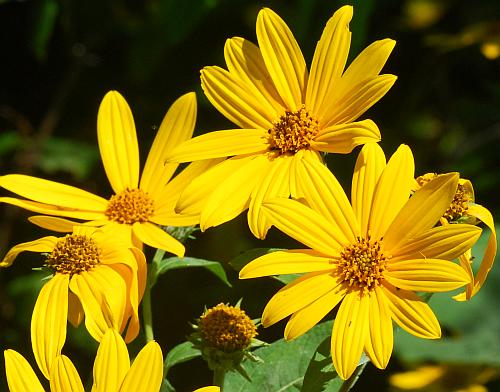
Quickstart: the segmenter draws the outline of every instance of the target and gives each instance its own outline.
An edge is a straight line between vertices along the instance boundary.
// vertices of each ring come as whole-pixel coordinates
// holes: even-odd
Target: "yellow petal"
[[[159,392],[163,379],[163,360],[161,348],[155,341],[151,341],[141,350],[135,359],[126,376],[121,387],[120,386],[119,392],[135,392],[140,390],[142,392]]]
[[[372,206],[373,198],[378,180],[386,165],[386,161],[384,153],[381,147],[376,143],[370,143],[364,145],[359,154],[356,163],[352,179],[351,196],[352,207],[360,227],[362,235],[366,235],[368,228],[368,224]]]
[[[309,206],[332,223],[335,228],[333,232],[339,243],[345,244],[354,242],[356,237],[360,235],[359,226],[348,199],[342,187],[336,178],[323,163],[305,158],[297,164],[296,169],[297,192],[304,198],[305,204]]]
[[[70,291],[68,293],[68,320],[76,329],[84,319],[84,311],[80,301],[76,295]]]
[[[48,236],[50,237],[45,237],[29,242],[19,244],[10,249],[4,257],[0,263],[0,267],[9,267],[14,261],[18,255],[20,253],[24,251],[38,252],[41,253],[51,253],[59,238],[52,236]]]
[[[118,332],[111,327],[105,333],[99,346],[96,356],[93,369],[93,383],[92,392],[101,392],[118,391],[130,367],[130,360],[126,344]]]
[[[409,239],[407,243],[402,247],[398,247],[397,251],[392,255],[391,262],[403,260],[422,258],[431,258],[449,260],[453,260],[461,255],[473,246],[481,234],[482,230],[476,226],[465,224],[451,224],[453,225],[440,226],[432,228],[413,238]]]
[[[268,111],[271,119],[276,119],[285,113],[286,108],[273,83],[264,63],[260,50],[256,45],[249,41],[239,37],[234,37],[227,40],[224,49],[224,56],[229,72],[241,80],[249,91],[262,102],[265,107],[269,107]]]
[[[60,391],[63,392],[67,391],[76,392],[84,392],[84,388],[79,375],[75,367],[69,358],[63,355],[57,357],[51,370],[50,383],[50,390],[56,392]]]
[[[15,174],[5,175],[0,177],[0,186],[18,195],[34,201],[59,207],[90,212],[105,212],[109,201],[98,196],[75,187],[31,176]]]
[[[325,127],[335,124],[339,124],[352,122],[358,118],[386,94],[396,81],[398,77],[388,74],[378,75],[360,82],[337,101],[335,106],[331,107],[331,116],[329,120],[324,123]]]
[[[265,156],[259,156],[254,159],[246,161],[246,164],[234,172],[224,179],[219,179],[219,183],[208,198],[200,218],[200,227],[202,231],[210,227],[219,225],[232,219],[248,208],[250,200],[250,195],[262,180],[263,176],[266,174],[263,170],[266,166],[268,158]]]
[[[170,169],[168,173],[162,173],[162,177],[158,177],[158,173],[164,170],[167,153],[178,145],[192,137],[196,119],[196,113],[197,109],[195,92],[191,92],[183,95],[174,102],[167,112],[161,124],[154,140],[146,161],[140,181],[140,188],[147,192],[148,194],[153,195],[167,183],[176,169],[176,165],[169,165]]]
[[[341,79],[332,93],[329,109],[341,103],[337,100],[347,94],[352,89],[358,87],[360,82],[368,80],[378,75],[385,64],[394,47],[396,42],[390,39],[385,39],[374,42],[363,50],[353,61],[342,75]],[[353,91],[352,95],[356,94]]]
[[[391,251],[408,240],[433,227],[451,204],[457,188],[458,180],[458,173],[449,173],[438,176],[426,184],[413,195],[401,209],[388,228],[384,237],[384,244],[387,250]]]
[[[263,129],[236,129],[232,130],[227,130],[211,132],[194,138],[185,142],[170,152],[167,158],[168,162],[183,162],[248,154],[261,154],[268,150],[267,132]]]
[[[461,302],[471,298],[473,294],[474,282],[474,272],[472,268],[472,264],[473,258],[471,248],[459,257],[459,263],[469,277],[470,283],[466,284],[465,291],[452,297],[454,299]]]
[[[258,43],[267,69],[275,86],[287,108],[292,111],[298,110],[301,106],[304,99],[308,75],[306,65],[300,49],[291,31],[282,19],[274,12],[268,8],[263,8],[259,13],[257,18],[256,29]]]
[[[204,93],[215,108],[231,121],[242,128],[255,128],[270,129],[275,118],[274,109],[263,102],[260,94],[254,94],[251,88],[248,88],[245,83],[233,74],[217,66],[210,66],[202,68],[201,75],[201,82]]]
[[[9,349],[4,351],[5,363],[5,369],[7,382],[10,392],[45,392],[33,370],[25,358],[14,350]]]
[[[83,307],[85,314],[85,325],[90,334],[95,340],[100,341],[109,328],[120,328],[124,315],[127,297],[127,292],[123,278],[115,271],[111,268],[103,265],[93,270],[73,275],[70,284],[70,289],[79,299]]]
[[[330,274],[321,271],[309,273],[295,280],[278,291],[270,300],[263,311],[262,318],[262,322],[265,327],[272,325],[293,313],[307,306],[339,285],[337,279]]]
[[[109,91],[104,97],[99,108],[97,124],[98,142],[102,160],[107,176],[115,193],[119,193],[127,188],[137,188],[139,177],[139,152],[135,125],[132,113],[126,101],[121,94],[116,91]]]
[[[61,208],[57,206],[35,202],[31,201],[7,197],[0,197],[0,203],[2,202],[20,207],[33,212],[40,213],[47,215],[63,216],[71,218],[86,220],[90,220],[106,218],[103,212],[98,212],[70,209]]]
[[[38,215],[27,218],[30,222],[40,227],[50,230],[58,232],[65,233],[72,232],[74,226],[82,224],[81,223],[57,217],[51,216]]]
[[[317,150],[325,152],[346,154],[351,152],[356,146],[366,144],[366,143],[377,142],[381,140],[380,132],[376,124],[371,120],[365,120],[357,122],[352,122],[345,124],[336,124],[320,130],[320,131],[311,143],[311,147]]]
[[[399,289],[385,282],[381,287],[386,298],[394,320],[399,326],[411,334],[421,338],[432,339],[436,339],[441,337],[441,331],[439,323],[430,306],[414,293],[403,289]]]
[[[171,213],[165,212],[161,214],[156,214],[150,218],[151,222],[161,226],[173,226],[177,227],[186,226],[193,226],[200,223],[200,214],[189,214],[181,215],[183,214],[178,214],[172,211]]]
[[[317,212],[295,200],[285,199],[276,199],[264,203],[263,208],[271,223],[284,233],[311,248],[326,255],[337,255],[346,244],[343,233],[331,222]]]
[[[259,184],[255,186],[250,198],[249,210],[247,215],[249,228],[256,237],[264,240],[271,225],[262,211],[262,205],[263,201],[279,197],[289,198],[290,192],[290,167],[294,157],[284,155],[272,160],[265,160],[265,165],[260,171],[267,173]]]
[[[50,374],[50,370],[57,356],[61,354],[61,350],[65,342],[66,336],[66,331],[68,307],[68,289],[69,275],[61,274],[56,273],[42,288],[37,299],[33,312],[31,322],[31,337],[33,352],[37,363],[44,376],[49,380]]]
[[[343,299],[346,293],[345,285],[340,284],[310,304],[294,313],[293,314],[287,324],[284,333],[285,339],[289,340],[294,339],[302,335],[308,331],[319,322]]]
[[[292,250],[278,251],[270,253],[253,260],[242,268],[239,274],[239,279],[246,279],[265,276],[284,274],[290,274],[320,271],[334,270],[333,259],[323,256],[314,250],[306,249],[300,250]]]
[[[393,330],[391,314],[384,294],[380,287],[376,287],[374,291],[369,294],[369,332],[365,344],[365,350],[374,365],[381,369],[385,369],[390,359],[393,347]]]
[[[183,258],[185,251],[184,245],[163,230],[157,226],[148,222],[142,223],[136,222],[133,226],[133,233],[144,243],[152,247],[164,250],[172,253]]]
[[[331,352],[334,366],[339,376],[345,380],[349,378],[356,368],[359,362],[368,333],[369,311],[369,298],[365,295],[360,297],[358,292],[351,292],[344,297],[340,306],[334,322],[331,340]]]
[[[216,386],[206,386],[208,387],[203,387],[196,390],[193,392],[220,392],[220,387]]]
[[[386,231],[402,208],[408,201],[412,187],[414,183],[414,161],[412,153],[409,147],[402,144],[392,156],[383,171],[376,186],[371,208],[369,222],[368,231],[374,239],[385,238]]]
[[[334,13],[327,23],[315,50],[311,66],[305,102],[306,106],[321,120],[327,115],[326,109],[331,99],[332,93],[337,87],[344,69],[349,51],[351,36],[349,29],[349,24],[353,15],[353,6],[343,6]]]

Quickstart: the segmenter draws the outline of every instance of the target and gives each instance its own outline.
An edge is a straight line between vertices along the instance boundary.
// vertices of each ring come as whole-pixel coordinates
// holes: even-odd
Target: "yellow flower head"
[[[0,176],[0,186],[23,197],[28,200],[0,196],[0,202],[16,205],[29,210],[49,215],[87,220],[90,226],[111,226],[117,235],[122,235],[138,246],[144,243],[173,253],[180,257],[184,256],[185,246],[157,226],[186,226],[198,224],[200,211],[192,211],[187,214],[179,214],[174,209],[181,192],[194,178],[220,160],[198,162],[189,166],[172,180],[178,164],[164,164],[166,154],[178,144],[190,138],[193,132],[196,116],[196,99],[194,93],[188,93],[179,98],[170,108],[161,124],[146,161],[142,175],[139,179],[139,151],[134,121],[131,110],[123,97],[117,91],[109,91],[104,98],[99,109],[97,126],[98,142],[104,167],[114,193],[109,200],[71,186],[24,175],[13,174]],[[46,228],[62,232],[70,232],[75,223],[63,219],[51,217],[33,217],[32,222]]]
[[[474,189],[471,182],[466,179],[460,178],[456,193],[450,205],[440,220],[441,224],[454,223],[470,223],[474,224],[482,222],[489,228],[490,232],[486,249],[475,277],[472,268],[473,257],[471,249],[467,250],[464,254],[459,257],[460,263],[466,272],[469,274],[471,281],[466,287],[466,291],[453,297],[458,301],[470,300],[480,289],[484,283],[494,263],[497,251],[497,246],[496,231],[493,217],[491,213],[487,208],[475,203]],[[416,182],[415,189],[417,189],[438,175],[434,173],[427,173],[416,178]]]
[[[93,373],[94,377],[92,391],[97,392],[159,392],[163,378],[163,363],[161,347],[153,340],[141,349],[131,366],[127,347],[120,335],[113,329],[109,329],[103,336],[95,359]],[[5,365],[8,387],[11,392],[44,392],[43,388],[30,365],[23,356],[13,350],[6,350],[4,354],[5,358]],[[57,355],[50,369],[50,392],[84,392],[84,387],[78,372],[69,358],[63,355]]]
[[[297,192],[307,200],[307,206],[297,201],[288,199],[273,199],[265,202],[263,208],[268,218],[277,228],[312,249],[280,251],[268,254],[251,262],[239,272],[242,279],[279,274],[304,273],[301,277],[286,286],[271,298],[262,315],[263,326],[269,326],[291,315],[285,330],[285,339],[292,339],[305,333],[334,308],[339,305],[332,332],[331,349],[333,363],[340,377],[347,379],[354,371],[364,350],[376,367],[385,368],[391,355],[393,344],[393,321],[410,333],[421,338],[439,338],[441,333],[439,324],[432,310],[415,292],[439,292],[453,290],[469,283],[469,277],[463,269],[451,261],[473,245],[482,231],[475,226],[465,224],[434,227],[452,201],[458,185],[458,174],[452,173],[438,176],[409,197],[414,183],[414,163],[411,151],[406,145],[400,146],[387,163],[384,154],[377,143],[365,144],[358,157],[352,182],[351,203],[336,179],[324,165],[313,159],[306,159],[297,175]]]
[[[182,194],[177,207],[184,211],[203,207],[200,225],[203,230],[230,220],[248,208],[248,222],[253,235],[263,239],[271,225],[261,210],[263,200],[278,197],[296,196],[296,176],[303,159],[322,161],[321,152],[348,153],[357,145],[380,140],[380,131],[372,120],[355,121],[388,91],[396,80],[395,75],[379,75],[395,44],[393,40],[387,39],[376,41],[368,47],[345,69],[351,40],[349,24],[354,12],[351,6],[343,6],[330,18],[317,45],[309,71],[299,47],[291,31],[282,19],[270,9],[264,8],[258,14],[256,26],[258,46],[243,38],[235,37],[227,40],[224,51],[227,70],[216,66],[205,67],[201,72],[202,87],[207,97],[220,112],[240,128],[209,133],[187,141],[167,154],[167,162],[181,162],[220,157],[232,157],[198,178]]]
[[[138,278],[138,266],[145,271],[147,263],[140,249],[130,248],[130,244],[110,230],[79,226],[75,226],[72,233],[60,238],[50,236],[17,245],[11,249],[0,263],[0,267],[10,266],[20,252],[26,251],[46,253],[45,265],[53,272],[52,276],[43,286],[36,301],[31,322],[31,339],[36,362],[47,379],[52,365],[60,353],[66,339],[67,320],[77,327],[85,317],[86,328],[94,339],[100,341],[110,326],[122,332],[127,325],[126,340],[131,341],[136,337],[139,331],[138,305],[144,290]]]

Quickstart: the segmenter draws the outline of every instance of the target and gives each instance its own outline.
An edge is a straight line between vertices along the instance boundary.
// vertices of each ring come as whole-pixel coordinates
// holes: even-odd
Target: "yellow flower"
[[[475,203],[474,191],[472,184],[469,180],[461,178],[459,181],[458,187],[452,202],[440,220],[441,224],[454,223],[469,223],[476,224],[478,220],[482,222],[489,228],[490,232],[487,245],[479,268],[475,277],[472,268],[473,257],[471,249],[467,250],[464,254],[459,257],[460,263],[464,269],[469,274],[471,281],[466,287],[466,291],[453,297],[455,300],[460,301],[470,300],[480,289],[484,283],[494,263],[497,251],[497,242],[495,226],[493,217],[491,213],[487,208]],[[416,178],[416,189],[438,175],[434,173],[427,173]]]
[[[131,366],[127,347],[120,335],[113,329],[109,329],[104,335],[96,355],[93,371],[94,380],[93,381],[92,392],[159,392],[163,377],[163,364],[161,348],[155,341],[149,342],[138,354]],[[30,365],[23,356],[13,350],[4,350],[6,374],[8,386],[11,392],[44,392],[43,388]],[[84,387],[79,375],[70,359],[63,355],[58,355],[50,371],[50,392],[84,392]]]
[[[280,230],[312,249],[291,250],[274,252],[252,261],[240,271],[240,279],[252,278],[277,274],[306,273],[279,291],[268,303],[262,315],[263,326],[269,326],[292,314],[284,333],[286,339],[293,339],[309,330],[340,303],[332,331],[331,348],[333,363],[340,377],[347,379],[354,371],[364,350],[377,368],[385,368],[391,355],[393,344],[392,320],[413,335],[424,338],[439,338],[441,333],[439,323],[431,309],[415,292],[441,292],[455,289],[469,283],[469,277],[461,267],[447,260],[452,260],[471,247],[482,231],[473,225],[450,225],[434,227],[452,200],[457,187],[458,175],[454,173],[438,176],[409,198],[414,179],[414,163],[411,150],[403,144],[387,163],[380,147],[375,142],[364,146],[357,160],[352,182],[352,207],[339,183],[324,165],[308,158],[297,176],[298,191],[307,198],[309,207],[291,199],[274,199],[264,203],[264,209],[272,223]]]
[[[54,274],[43,286],[36,301],[31,320],[31,338],[35,359],[44,376],[48,378],[52,364],[60,353],[66,339],[67,319],[75,326],[79,326],[85,315],[85,326],[93,338],[100,341],[108,328],[113,327],[120,331],[124,330],[129,321],[125,340],[132,341],[137,335],[140,327],[138,315],[138,304],[144,290],[144,285],[141,287],[137,277],[138,265],[145,271],[146,261],[141,251],[135,248],[129,248],[129,244],[110,230],[79,226],[75,226],[73,233],[60,238],[52,236],[44,237],[37,240],[17,245],[11,249],[0,263],[0,267],[9,267],[19,253],[25,251],[48,253],[45,264]]]
[[[142,243],[171,252],[179,256],[184,256],[185,246],[157,226],[187,226],[197,224],[199,220],[199,213],[180,215],[174,211],[174,207],[181,192],[192,179],[212,165],[213,161],[204,161],[191,165],[170,181],[179,164],[164,164],[166,153],[178,144],[190,138],[193,132],[196,115],[196,99],[194,93],[188,93],[177,100],[171,107],[164,118],[146,161],[142,175],[139,182],[139,153],[135,126],[131,111],[125,99],[115,90],[106,94],[99,109],[98,118],[98,142],[105,171],[115,194],[109,200],[74,187],[30,176],[16,174],[0,176],[0,186],[29,200],[1,197],[0,202],[12,204],[43,214],[88,220],[90,226],[111,226],[116,233],[122,233],[138,245]],[[73,223],[62,219],[38,217],[32,221],[40,226],[59,231],[71,231]]]
[[[193,392],[220,392],[220,387],[216,386],[208,386],[206,387],[200,388]]]
[[[343,6],[330,18],[317,45],[309,72],[300,49],[289,28],[279,16],[267,7],[258,13],[256,26],[258,46],[242,38],[236,37],[227,40],[224,53],[228,71],[217,66],[205,67],[201,72],[202,86],[207,97],[220,112],[239,127],[244,128],[212,132],[195,138],[182,144],[167,154],[167,162],[185,162],[218,157],[232,157],[198,178],[183,193],[177,206],[184,212],[204,206],[199,222],[202,230],[228,221],[248,208],[248,224],[253,234],[259,238],[264,238],[270,226],[261,210],[263,200],[278,197],[296,196],[295,181],[303,159],[322,161],[321,152],[348,153],[357,145],[380,140],[380,131],[372,120],[355,121],[387,92],[396,80],[395,75],[379,75],[396,42],[386,39],[375,42],[365,49],[344,72],[349,50],[351,35],[348,25],[354,12],[351,6]]]

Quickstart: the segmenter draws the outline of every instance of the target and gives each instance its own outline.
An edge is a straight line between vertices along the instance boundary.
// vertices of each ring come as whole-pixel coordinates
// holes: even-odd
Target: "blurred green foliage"
[[[143,157],[168,106],[183,93],[196,90],[199,106],[197,133],[232,127],[205,99],[199,85],[199,70],[205,65],[223,65],[223,44],[230,36],[242,36],[255,42],[255,21],[258,10],[265,5],[279,12],[294,32],[309,63],[326,20],[344,2],[319,0],[263,1],[237,0],[151,0],[143,2],[116,0],[78,2],[69,0],[5,1],[0,1],[0,44],[2,50],[0,100],[0,173],[18,172],[57,180],[87,189],[105,197],[111,194],[99,160],[95,126],[98,106],[106,91],[117,88],[127,99],[135,116]],[[500,5],[499,1],[423,0],[355,0],[353,8],[351,59],[373,40],[389,37],[397,40],[397,45],[384,71],[398,75],[398,81],[391,91],[363,117],[374,119],[382,130],[382,147],[390,154],[401,143],[409,143],[416,157],[417,173],[457,171],[474,182],[477,201],[499,215],[500,107]],[[241,299],[251,317],[259,317],[265,303],[282,284],[274,279],[238,281],[235,272],[226,264],[231,289],[206,269],[191,268],[173,271],[163,277],[153,290],[156,337],[165,352],[183,341],[190,331],[188,323],[202,313],[204,306]],[[469,304],[457,304],[442,296],[435,296],[431,302],[450,334],[441,342],[427,342],[398,335],[395,358],[391,362],[392,370],[420,360],[473,362],[498,366],[500,316],[496,310],[499,275],[495,272],[483,291]],[[37,257],[22,256],[15,266],[0,272],[0,348],[14,348],[30,358],[29,321],[40,278],[30,270],[43,262]],[[294,247],[295,243],[273,230],[264,242],[250,236],[244,216],[222,226],[197,235],[198,239],[187,241],[188,256],[226,263],[250,248]],[[9,246],[47,234],[26,222],[27,212],[0,205],[0,247],[3,254]],[[172,384],[182,391],[210,383],[210,374],[201,361],[172,369]],[[95,347],[85,342],[85,331],[71,329],[66,348],[82,374],[90,374]],[[329,166],[348,190],[355,155],[329,157]],[[369,368],[355,390],[385,390],[387,373]],[[282,337],[283,324],[259,332],[262,340],[271,341]],[[199,377],[191,377],[194,365]]]

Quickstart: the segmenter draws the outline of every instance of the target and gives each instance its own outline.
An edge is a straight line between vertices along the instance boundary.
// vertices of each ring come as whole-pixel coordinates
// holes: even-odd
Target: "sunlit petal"
[[[126,376],[121,387],[120,386],[119,392],[135,392],[140,390],[142,392],[158,392],[163,380],[163,360],[161,348],[155,341],[151,341],[141,350],[135,359]]]
[[[79,375],[75,367],[69,358],[63,355],[57,357],[51,370],[50,383],[50,390],[56,392],[63,392],[67,391],[76,392],[84,392],[84,388]]]
[[[45,392],[32,368],[25,358],[20,354],[13,350],[9,349],[4,351],[5,363],[5,369],[7,382],[10,392]]]
[[[185,250],[184,246],[177,240],[157,226],[148,222],[142,223],[136,222],[133,226],[133,232],[141,241],[150,246],[170,252],[180,257],[184,257]]]
[[[3,259],[0,263],[0,267],[9,267],[15,260],[19,253],[26,251],[36,252],[43,253],[50,253],[53,249],[59,238],[52,236],[48,236],[50,237],[45,237],[32,241],[16,245],[7,252]]]
[[[30,222],[40,227],[50,230],[58,232],[65,233],[72,232],[74,226],[82,224],[81,223],[58,217],[41,215],[36,215],[38,216],[34,216],[27,218]]]

